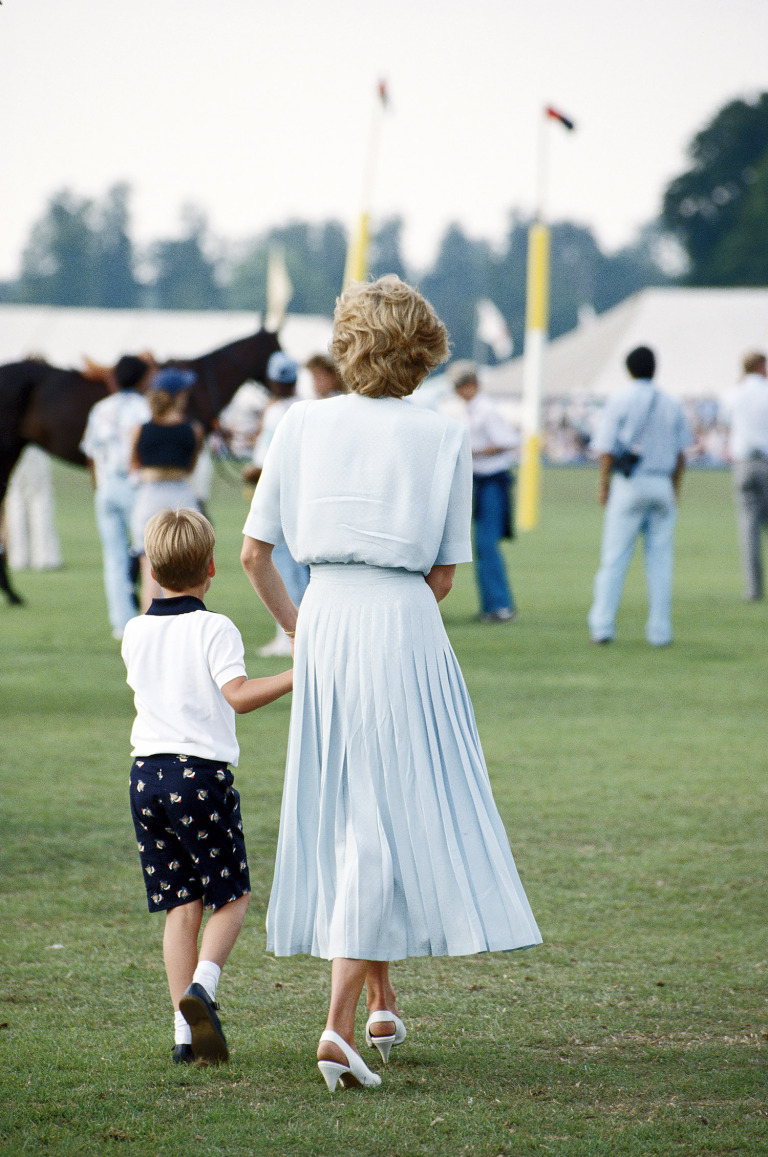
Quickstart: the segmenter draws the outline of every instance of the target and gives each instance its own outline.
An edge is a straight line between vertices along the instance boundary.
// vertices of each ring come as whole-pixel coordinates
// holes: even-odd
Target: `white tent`
[[[52,364],[64,367],[83,368],[85,355],[97,363],[113,364],[122,354],[149,351],[159,360],[193,358],[255,332],[260,324],[259,314],[249,312],[217,311],[116,310],[15,305],[0,305],[0,365],[39,354]],[[281,346],[300,362],[315,353],[326,351],[332,328],[329,318],[289,314],[280,330]]]
[[[544,397],[588,396],[602,398],[617,391],[628,383],[623,361],[630,350],[639,345],[649,345],[657,355],[657,381],[660,386],[678,397],[694,399],[717,398],[739,378],[741,361],[745,352],[756,348],[768,350],[768,289],[705,289],[661,288],[642,291],[549,344],[544,355],[543,390]],[[507,398],[522,394],[523,358],[518,358],[483,371],[483,382],[489,391]]]
[[[661,289],[646,289],[549,344],[545,352],[543,389],[544,397],[607,396],[625,385],[624,357],[632,347],[646,343],[658,353],[658,383],[674,395],[689,398],[717,398],[738,379],[742,355],[751,348],[768,348],[768,289]],[[56,365],[82,367],[84,356],[109,364],[125,353],[151,351],[158,359],[194,357],[254,332],[260,323],[257,313],[226,311],[102,310],[0,304],[0,365],[37,353]],[[282,346],[298,361],[326,349],[333,328],[330,318],[288,314],[279,334]],[[481,372],[487,390],[511,401],[522,394],[523,359],[519,357]]]

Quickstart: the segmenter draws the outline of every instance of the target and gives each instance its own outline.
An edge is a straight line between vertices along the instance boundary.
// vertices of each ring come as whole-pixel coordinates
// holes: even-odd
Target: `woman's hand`
[[[456,568],[455,564],[446,565],[444,564],[436,564],[425,577],[427,584],[433,592],[438,603],[445,598],[452,588]]]

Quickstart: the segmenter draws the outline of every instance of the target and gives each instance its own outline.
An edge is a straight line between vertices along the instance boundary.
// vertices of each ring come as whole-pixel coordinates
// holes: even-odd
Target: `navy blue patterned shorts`
[[[202,898],[205,907],[216,909],[251,891],[238,793],[233,786],[233,776],[227,765],[194,756],[161,754],[134,759],[130,774],[130,801],[150,911],[166,910]]]

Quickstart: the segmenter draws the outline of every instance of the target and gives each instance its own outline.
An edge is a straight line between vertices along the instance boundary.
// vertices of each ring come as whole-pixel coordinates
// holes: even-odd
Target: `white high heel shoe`
[[[381,1083],[381,1077],[369,1070],[362,1059],[339,1034],[331,1030],[324,1030],[319,1040],[333,1043],[342,1051],[348,1061],[346,1065],[328,1060],[318,1060],[317,1063],[330,1092],[334,1092],[339,1082],[344,1088],[355,1087],[378,1087]]]
[[[368,1046],[377,1048],[386,1064],[388,1062],[389,1054],[392,1047],[401,1044],[406,1038],[406,1029],[401,1019],[395,1014],[386,1010],[373,1012],[369,1017],[365,1029],[365,1038]],[[381,1036],[375,1036],[371,1034],[370,1029],[371,1025],[385,1022],[391,1022],[395,1024],[395,1033]]]

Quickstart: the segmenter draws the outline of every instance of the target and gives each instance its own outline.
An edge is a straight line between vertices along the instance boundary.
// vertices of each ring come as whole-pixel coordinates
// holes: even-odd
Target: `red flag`
[[[557,110],[549,106],[545,108],[545,114],[549,117],[557,120],[564,125],[567,130],[573,130],[575,126],[574,122]]]

